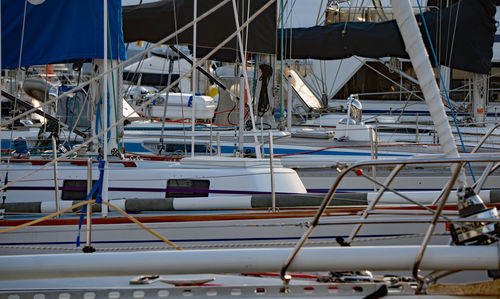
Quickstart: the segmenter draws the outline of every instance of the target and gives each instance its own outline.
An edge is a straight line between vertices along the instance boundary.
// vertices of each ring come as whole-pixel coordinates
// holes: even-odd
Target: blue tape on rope
[[[98,182],[94,185],[92,187],[89,193],[86,197],[85,200],[86,201],[90,199],[97,190],[98,194],[96,199],[96,203],[102,203],[102,188],[104,173],[104,169],[105,161],[101,160],[100,159],[98,164],[99,170],[99,178]],[[84,205],[82,209],[79,221],[78,229],[78,233],[76,241],[76,247],[80,247],[80,234],[83,221],[87,211],[87,205]]]

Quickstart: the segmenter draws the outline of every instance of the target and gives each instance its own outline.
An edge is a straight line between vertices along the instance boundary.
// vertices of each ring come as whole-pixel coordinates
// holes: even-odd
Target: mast
[[[2,95],[1,91],[2,87],[2,78],[3,80],[2,73],[2,28],[1,23],[2,19],[1,14],[2,16],[1,4],[0,2],[0,159],[1,157],[1,138],[2,118]],[[1,160],[0,163],[1,165]]]
[[[240,26],[238,18],[238,14],[236,2],[235,0],[232,0],[234,16],[235,19],[236,29],[238,32],[237,37],[239,48],[240,57],[243,65],[242,71],[244,78],[245,86],[249,86],[248,81],[248,75],[246,71],[246,67],[247,61],[245,56],[243,50],[244,49],[242,40]],[[248,109],[252,125],[252,131],[254,139],[254,147],[257,160],[261,158],[261,154],[260,149],[255,123],[255,118],[253,112],[253,103],[251,100],[252,98],[250,94],[250,89],[246,87],[246,92],[248,103]],[[244,101],[244,99],[240,99],[240,101]]]
[[[409,0],[391,0],[396,20],[405,44],[406,48],[420,84],[428,108],[440,140],[442,149],[446,157],[453,158],[459,156],[455,141],[442,103],[440,94],[428,56],[426,49],[410,4]],[[464,173],[462,170],[457,181],[457,187],[463,187],[466,182]],[[452,173],[457,166],[452,164]]]
[[[474,119],[473,120],[474,126],[485,126],[486,116],[486,112],[488,89],[488,76],[483,74],[473,73],[473,82],[472,105],[473,115]]]
[[[104,74],[103,81],[103,98],[102,105],[103,109],[102,118],[104,135],[103,136],[103,151],[102,151],[104,163],[104,168],[103,177],[104,175],[102,190],[102,197],[103,201],[107,202],[108,198],[108,182],[109,178],[108,165],[108,141],[107,137],[108,119],[108,99],[107,95],[108,91],[107,88],[108,82],[107,67],[108,61],[107,57],[108,53],[107,44],[107,13],[108,9],[107,4],[107,0],[103,0],[103,31],[103,43],[104,53],[103,60],[103,70]],[[103,216],[107,216],[108,210],[108,205],[102,205],[102,212]]]
[[[191,146],[191,157],[194,157],[195,147],[195,122],[196,118],[195,114],[196,112],[196,107],[195,103],[197,86],[197,72],[195,68],[192,73],[192,99],[191,103],[192,107],[191,112],[192,110],[192,117],[191,119],[192,123]],[[194,0],[193,5],[193,61],[193,65],[196,66],[196,52],[197,44],[196,40],[197,32],[197,0]]]
[[[116,252],[102,252],[90,254],[80,253],[70,253],[44,254],[42,259],[39,255],[13,255],[0,257],[0,280],[27,279],[41,279],[65,277],[91,277],[136,275],[142,273],[183,274],[262,272],[272,272],[280,268],[291,250],[287,248],[252,248],[250,249],[219,249]],[[360,247],[316,247],[304,248],[291,265],[289,270],[298,272],[325,271],[348,271],[354,269],[387,270],[407,270],[412,266],[414,257],[420,246],[364,246]],[[479,245],[475,246],[428,246],[429,254],[422,259],[422,270],[475,270],[500,269],[499,262],[500,258],[497,246]],[[78,271],[74,270],[76,260],[79,264]],[[472,259],[462,258],[472,256]]]

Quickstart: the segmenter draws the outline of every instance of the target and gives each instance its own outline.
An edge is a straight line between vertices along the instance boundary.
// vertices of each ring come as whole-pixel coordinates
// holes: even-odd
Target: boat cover
[[[66,62],[84,59],[104,58],[103,37],[103,0],[47,0],[43,1],[1,0],[2,58],[2,68],[12,69],[24,66]],[[108,0],[109,23],[108,38],[108,58],[125,60],[126,56],[125,46],[123,42],[121,10],[121,0]],[[24,20],[24,36],[23,33],[23,18]]]
[[[430,36],[440,64],[467,71],[487,74],[491,67],[492,51],[496,28],[495,24],[496,0],[463,0],[453,6],[440,10],[434,10],[424,13]],[[408,58],[396,21],[383,22],[356,22],[340,23],[304,28],[289,28],[283,30],[286,58],[297,59],[307,58],[329,60],[347,58],[353,55],[372,58],[389,57]],[[124,33],[126,43],[141,40],[156,42],[174,32],[176,27],[174,21],[177,16],[177,29],[192,21],[193,0],[164,0],[159,2],[123,7]],[[197,33],[197,57],[203,57],[235,30],[235,26],[231,2],[198,24]],[[251,23],[248,42],[249,53],[274,54],[280,54],[275,45],[280,45],[281,30],[274,32],[276,21],[276,7],[272,6]],[[211,59],[223,61],[233,61],[239,58],[237,51],[237,40],[233,39]],[[188,30],[167,43],[174,44],[192,44],[192,31]],[[198,11],[199,15],[220,2],[219,0],[198,1]],[[417,15],[423,38],[431,57],[430,44],[420,15]],[[251,0],[251,14],[267,1],[263,0]],[[247,15],[240,10],[248,4],[245,0],[239,0],[240,17]]]
[[[193,21],[193,0],[164,0],[156,2],[123,7],[123,29],[125,42],[132,42],[141,40],[151,42],[157,42]],[[219,45],[230,35],[236,31],[236,27],[232,3],[230,1],[196,24],[197,26],[197,48],[201,52],[196,55],[200,57]],[[274,3],[257,16],[249,25],[247,51],[251,53],[276,54],[276,3]],[[267,0],[237,0],[239,19],[242,25],[247,19],[249,1],[250,5],[249,14],[251,16],[269,1]],[[238,46],[237,39],[233,38],[223,46],[223,50],[210,57],[215,60],[227,61],[235,59],[238,55]],[[190,28],[164,44],[172,44],[193,45],[193,35],[192,26]],[[220,0],[204,0],[198,1],[197,16],[201,15],[221,2]],[[244,42],[247,37],[243,37]]]
[[[486,74],[490,71],[496,27],[495,17],[496,9],[496,0],[463,0],[450,7],[440,10],[432,10],[423,14],[427,25],[430,37],[440,64],[467,71]],[[306,28],[293,28],[284,30],[285,58],[302,59],[309,58],[325,60],[348,58],[354,55],[368,58],[393,57],[408,58],[402,38],[395,20],[383,22],[357,22],[337,23]],[[417,20],[432,63],[434,62],[428,37],[422,21],[421,15],[417,15]]]

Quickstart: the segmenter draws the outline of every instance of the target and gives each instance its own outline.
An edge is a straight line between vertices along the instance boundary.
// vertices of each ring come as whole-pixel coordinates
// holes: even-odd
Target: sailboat
[[[321,226],[320,219],[333,199],[341,177],[334,183],[311,222],[305,224],[304,233],[294,248],[202,250],[190,250],[147,252],[72,254],[13,256],[0,257],[3,266],[0,271],[2,294],[13,296],[21,294],[66,297],[81,295],[92,298],[129,296],[138,297],[175,297],[252,296],[261,297],[282,296],[293,297],[342,295],[351,297],[410,296],[428,293],[431,297],[433,288],[426,284],[432,284],[438,277],[422,277],[419,273],[420,269],[457,271],[462,270],[499,270],[498,263],[491,263],[499,259],[497,246],[485,245],[496,240],[491,225],[498,220],[498,216],[489,218],[473,217],[486,214],[495,216],[495,209],[486,209],[477,194],[468,189],[460,192],[458,201],[462,218],[440,218],[455,182],[464,187],[465,182],[460,172],[462,164],[468,160],[479,162],[498,163],[500,157],[475,155],[471,157],[460,157],[452,140],[444,144],[445,158],[422,161],[369,161],[364,164],[454,163],[452,177],[448,185],[443,189],[442,198],[435,211],[431,210],[432,219],[426,219],[430,224],[421,246],[350,247],[350,242],[358,232],[370,211],[365,212],[347,241],[341,239],[337,241],[342,247],[327,248],[323,247],[301,249],[317,226]],[[412,271],[415,279],[413,285],[394,276],[395,282],[354,281],[337,283],[333,272],[322,279],[319,275],[311,275],[289,272],[340,271],[367,269],[376,270],[390,269]],[[476,246],[427,246],[437,224],[452,221],[453,225],[466,222],[466,230],[456,230],[455,243],[460,244],[479,242]],[[278,275],[279,279],[257,279],[214,275],[222,273],[245,273],[249,275]],[[409,26],[417,27],[413,17],[406,6],[400,6],[404,21],[414,21]],[[450,130],[444,124],[439,128],[441,140],[451,136]],[[23,279],[32,287],[20,289],[15,280]],[[103,277],[104,286],[84,277]],[[355,171],[361,163],[346,168],[342,173],[342,178],[349,171]],[[153,273],[124,279],[106,276],[134,276],[139,273]],[[405,36],[412,35],[405,31],[407,25],[399,19],[399,23]],[[215,273],[209,277],[192,277],[202,273]],[[303,282],[298,277],[307,277],[316,280]],[[168,283],[173,286],[155,285],[156,281]],[[476,223],[480,226],[469,229],[470,223]],[[451,290],[447,289],[438,294],[450,294]],[[475,291],[468,296],[477,296],[481,293]],[[344,280],[349,281],[348,275],[340,275]],[[80,260],[79,271],[73,269]],[[439,106],[434,106],[433,114],[439,110]],[[394,5],[403,4],[403,1],[394,1]],[[412,60],[415,53],[409,49]],[[496,288],[497,282],[488,284]],[[69,286],[75,283],[81,283],[75,287]],[[377,219],[384,223],[388,219]],[[377,199],[370,207],[375,207]],[[189,276],[176,276],[185,273]],[[391,293],[389,287],[395,287]]]
[[[345,113],[331,117],[317,118],[313,121],[304,122],[305,126],[313,126],[313,129],[306,127],[286,127],[286,131],[273,131],[274,154],[281,156],[283,164],[298,171],[308,190],[316,192],[325,192],[337,173],[335,169],[340,163],[350,163],[372,158],[387,159],[417,155],[439,153],[439,138],[433,127],[425,126],[421,123],[409,129],[407,124],[399,125],[379,122],[368,124],[365,120]],[[163,124],[159,123],[142,124],[134,123],[125,128],[125,138],[135,152],[150,155],[182,155],[182,151],[165,151],[157,150],[167,144],[174,150],[181,144],[186,133],[177,122],[162,133]],[[196,151],[201,154],[210,155],[220,152],[227,155],[254,155],[253,134],[247,131],[248,138],[235,142],[234,134],[226,127],[222,128],[209,124],[196,127]],[[291,46],[290,58],[321,57],[328,54],[321,46],[312,47],[308,44],[306,32],[318,34],[323,31],[335,29],[340,37],[341,24],[331,24],[327,26],[295,29],[292,38],[287,30],[284,34],[284,43]],[[438,190],[445,181],[446,174],[439,169],[427,168],[421,172],[416,169],[409,170],[406,177],[398,185],[397,189],[409,191],[425,189],[430,190]],[[290,89],[295,106],[295,98],[312,100],[308,102],[309,112],[321,107],[321,103],[308,88],[292,67],[288,71],[299,85],[288,88],[288,83],[282,85],[285,100]],[[228,99],[235,96],[220,90],[221,104],[225,97],[230,104],[225,112],[216,116],[218,120],[231,118],[234,125],[237,108],[235,103]],[[480,142],[483,135],[490,128],[465,128],[474,131],[465,142],[465,151],[469,151]],[[494,21],[490,12],[492,5],[488,5],[488,18],[485,18],[483,35],[488,35],[488,39],[477,43],[485,46],[478,52],[487,53],[493,40],[487,33]],[[237,90],[239,83],[238,74],[233,74],[232,78],[226,77],[228,72],[221,69],[229,67],[220,67],[220,80],[227,83],[224,89]],[[251,68],[245,73],[255,81],[251,85],[256,89],[254,94],[258,94],[261,87],[260,70],[249,62]],[[341,189],[344,191],[366,191],[372,188],[370,184],[356,184],[360,181],[355,178]],[[495,151],[496,133],[494,132],[480,148],[485,151]],[[166,13],[170,13],[167,2],[144,7],[144,15],[149,15],[150,10],[161,8]],[[131,19],[130,24],[137,24],[133,21],[141,17],[136,6],[124,14],[126,20]],[[262,152],[269,153],[267,133],[261,133],[259,137]],[[141,37],[140,33],[131,26],[125,28],[125,36],[132,39]],[[398,55],[405,56],[401,38],[391,50]],[[262,123],[256,122],[257,127],[273,127],[266,120],[271,112],[267,112]],[[467,175],[469,180],[475,180],[475,175],[483,169],[469,169]],[[215,133],[218,129],[221,140],[220,146],[215,144]],[[456,7],[442,12],[453,18]],[[396,30],[395,21],[380,25]],[[391,171],[380,169],[376,175],[383,177]],[[354,125],[345,125],[338,121],[357,121]],[[362,28],[377,28],[376,24],[368,23]],[[218,53],[218,58],[227,60],[229,56]],[[339,56],[354,55],[341,50]],[[464,65],[458,58],[451,63]],[[344,111],[351,105],[344,100]],[[399,131],[411,131],[413,134],[400,134]],[[465,51],[474,52],[472,48],[462,47]],[[151,38],[151,34],[147,33],[143,38]],[[487,62],[482,68],[482,73],[487,67]],[[494,189],[494,184],[486,187]],[[484,60],[483,55],[477,58]],[[430,12],[433,16],[438,12]],[[289,80],[282,78],[284,83]],[[476,12],[481,10],[469,9]],[[475,5],[471,2],[466,5]],[[153,34],[158,35],[159,30]]]
[[[11,227],[17,220],[8,218],[10,213],[55,213],[65,219],[63,212],[82,206],[81,201],[94,197],[103,203],[95,212],[100,213],[105,233],[98,238],[110,244],[116,243],[117,239],[113,240],[113,225],[127,220],[110,211],[107,204],[116,199],[114,208],[120,211],[133,211],[123,199],[138,200],[142,204],[148,202],[154,204],[140,208],[135,212],[161,210],[167,213],[176,209],[196,209],[200,206],[239,208],[250,207],[252,193],[270,198],[271,193],[303,194],[307,191],[294,171],[280,166],[277,160],[270,167],[268,159],[254,159],[215,157],[194,157],[180,161],[158,161],[124,158],[119,139],[124,119],[120,117],[120,75],[117,69],[124,64],[124,46],[121,34],[121,1],[110,1],[109,6],[109,20],[100,24],[109,22],[110,41],[109,56],[95,49],[107,44],[106,34],[108,30],[104,30],[104,42],[100,44],[93,34],[103,35],[97,14],[89,13],[95,9],[105,16],[98,0],[88,3],[67,3],[61,8],[53,1],[12,5],[11,1],[2,1],[3,21],[20,26],[4,27],[2,39],[18,37],[19,31],[25,31],[22,42],[30,45],[45,44],[51,39],[51,46],[62,52],[43,52],[41,56],[33,47],[21,52],[15,43],[4,45],[2,64],[4,69],[65,60],[93,59],[94,78],[48,101],[53,102],[91,83],[88,93],[94,100],[90,109],[93,117],[91,135],[83,134],[81,143],[72,148],[59,147],[56,143],[56,138],[52,138],[52,152],[40,158],[28,157],[26,141],[18,140],[16,150],[22,150],[22,155],[8,156],[2,160],[1,175],[5,178],[2,188],[2,227]],[[65,48],[66,37],[74,38],[80,27],[59,25],[67,19],[55,19],[54,26],[65,30],[59,35],[40,17],[55,7],[75,14],[74,19],[84,19],[91,25],[88,34],[92,35],[92,43],[83,43],[89,47],[80,49],[80,44],[72,44],[75,48]],[[71,243],[62,236],[56,237],[53,233],[59,229],[74,231],[74,223],[79,219],[73,215],[69,219],[41,225],[42,231],[34,232],[25,231],[19,240],[25,245],[40,245],[39,241],[32,242],[30,235],[43,239],[50,244]],[[124,234],[115,235],[121,242],[138,243],[127,224],[120,227]],[[17,243],[15,235],[3,234],[1,238],[3,245]],[[32,31],[39,28],[40,22],[46,25],[43,34]],[[17,115],[2,124],[11,123],[21,116]],[[156,219],[159,225],[164,225],[166,220]],[[27,106],[29,110],[25,115],[38,109]],[[26,223],[34,218],[28,216],[22,221]],[[4,92],[16,102],[21,100]],[[106,97],[110,96],[110,104],[106,104]],[[15,55],[20,55],[21,59],[16,62]],[[45,236],[43,231],[48,228],[49,234]],[[189,215],[183,215],[182,219],[189,219]],[[197,225],[188,231],[198,230]],[[92,213],[90,204],[86,211]],[[40,38],[45,34],[52,38]],[[98,78],[106,78],[98,84]]]

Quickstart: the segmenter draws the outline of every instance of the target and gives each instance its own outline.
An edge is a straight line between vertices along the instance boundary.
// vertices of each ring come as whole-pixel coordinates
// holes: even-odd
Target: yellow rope
[[[104,202],[102,203],[114,209],[124,216],[138,225],[153,235],[160,239],[164,242],[173,247],[177,250],[181,250],[183,249],[179,247],[173,243],[156,233],[152,230],[148,228],[143,224],[132,216],[131,216],[124,211],[119,208],[108,202]]]
[[[16,230],[25,227],[30,226],[49,219],[64,213],[78,207],[82,206],[86,204],[94,203],[95,200],[87,200],[89,201],[84,201],[73,205],[69,207],[54,213],[48,215],[43,217],[23,224],[13,227],[8,228],[6,229],[0,230],[0,233],[4,233]]]
[[[57,216],[66,212],[87,204],[92,204],[96,201],[92,199],[91,200],[80,202],[69,207],[54,213],[48,215],[43,217],[17,226],[4,229],[0,230],[0,234],[5,233],[33,225]],[[183,249],[156,233],[152,230],[148,228],[143,224],[132,216],[131,216],[116,206],[108,202],[101,202],[104,204],[119,212],[121,214],[147,231],[167,244],[173,247],[177,250],[181,250]]]

